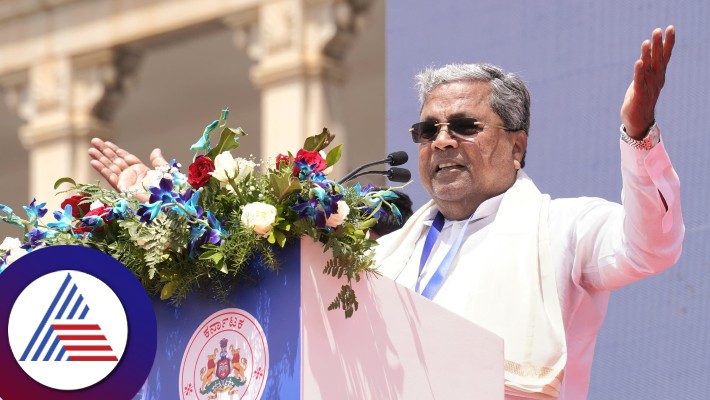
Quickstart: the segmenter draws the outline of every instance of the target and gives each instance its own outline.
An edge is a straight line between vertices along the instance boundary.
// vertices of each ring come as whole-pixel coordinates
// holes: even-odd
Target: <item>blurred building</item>
[[[93,182],[99,178],[91,169],[86,151],[93,136],[115,141],[146,161],[151,148],[160,147],[165,155],[181,161],[185,170],[192,157],[189,147],[224,107],[230,107],[230,127],[242,126],[249,134],[234,155],[269,160],[286,151],[297,152],[306,136],[320,132],[325,125],[337,135],[336,144],[345,143],[345,153],[333,175],[337,178],[356,165],[385,156],[385,6],[383,0],[5,0],[0,3],[0,90],[7,106],[0,106],[0,201],[18,211],[34,196],[56,209],[63,198],[55,196],[54,181],[67,175],[80,182]],[[21,233],[3,224],[0,228],[0,238]]]

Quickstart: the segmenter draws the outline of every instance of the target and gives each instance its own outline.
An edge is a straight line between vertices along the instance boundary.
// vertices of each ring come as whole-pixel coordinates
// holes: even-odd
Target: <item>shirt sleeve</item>
[[[582,267],[580,284],[587,289],[612,290],[662,271],[676,263],[680,256],[684,234],[684,226],[681,213],[679,179],[661,142],[648,151],[636,149],[620,140],[622,180],[622,206],[612,203],[591,202],[582,212],[574,227],[577,258]]]

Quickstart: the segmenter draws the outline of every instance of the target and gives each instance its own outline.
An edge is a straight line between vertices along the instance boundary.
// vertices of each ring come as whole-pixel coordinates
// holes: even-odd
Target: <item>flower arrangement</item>
[[[278,155],[273,165],[265,165],[266,173],[261,173],[254,159],[234,158],[231,153],[245,134],[241,128],[234,129],[227,126],[228,110],[223,110],[219,118],[207,126],[199,140],[191,147],[195,156],[185,175],[176,161],[148,172],[141,182],[120,192],[104,188],[97,184],[79,184],[68,178],[60,179],[54,186],[69,185],[62,193],[76,192],[61,204],[62,209],[53,213],[53,222],[41,222],[47,211],[44,203],[32,202],[24,208],[27,218],[21,218],[8,207],[0,203],[0,220],[25,228],[23,239],[7,238],[0,246],[0,272],[22,255],[41,247],[64,244],[81,245],[98,249],[112,256],[134,272],[148,292],[178,302],[197,289],[209,290],[216,299],[225,299],[236,284],[255,282],[248,265],[279,268],[274,250],[305,235],[323,244],[334,255],[324,267],[324,273],[346,280],[339,293],[329,306],[329,310],[342,309],[348,318],[358,309],[358,303],[351,283],[376,272],[372,267],[372,247],[377,243],[366,238],[366,231],[376,223],[378,218],[390,214],[401,219],[399,211],[390,201],[397,195],[389,190],[374,190],[370,185],[346,187],[328,179],[327,174],[341,156],[342,144],[324,152],[335,136],[326,129],[307,139],[295,156],[290,153]],[[212,136],[221,129],[217,146],[211,147]]]

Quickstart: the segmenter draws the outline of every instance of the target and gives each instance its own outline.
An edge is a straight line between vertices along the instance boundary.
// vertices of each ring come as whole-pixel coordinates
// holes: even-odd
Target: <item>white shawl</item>
[[[439,293],[460,289],[457,299],[467,303],[462,316],[502,337],[505,343],[505,394],[533,399],[549,399],[558,397],[567,357],[565,335],[554,270],[550,260],[548,214],[550,197],[541,193],[526,174],[519,170],[516,182],[503,196],[500,207],[482,249],[482,256],[475,260],[458,260]],[[431,201],[416,212],[400,230],[393,233],[394,237],[376,248],[377,266],[384,275],[396,280],[412,257],[416,242],[426,235],[424,220],[437,206]],[[467,268],[482,268],[484,279],[473,281],[465,279]]]

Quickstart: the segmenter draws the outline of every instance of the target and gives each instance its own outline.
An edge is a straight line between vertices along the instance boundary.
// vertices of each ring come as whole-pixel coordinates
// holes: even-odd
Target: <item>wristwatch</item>
[[[621,140],[630,145],[636,149],[641,150],[651,150],[654,146],[660,142],[660,132],[655,121],[654,121],[643,138],[639,140],[630,137],[626,132],[624,125],[622,124],[620,128],[621,136]]]

